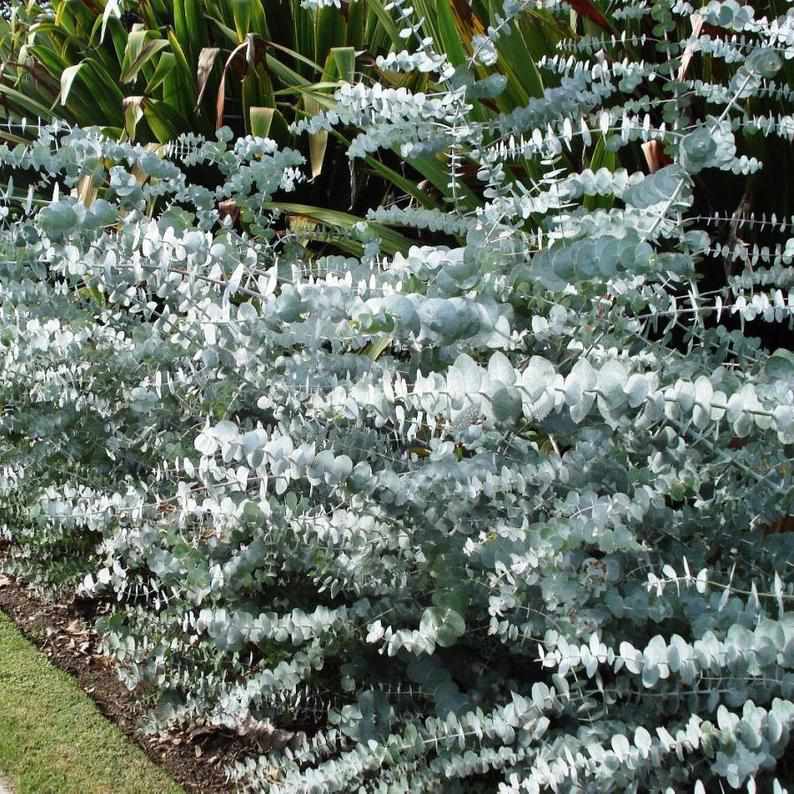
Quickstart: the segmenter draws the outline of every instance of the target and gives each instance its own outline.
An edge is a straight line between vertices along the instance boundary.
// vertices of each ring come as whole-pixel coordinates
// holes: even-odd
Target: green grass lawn
[[[94,704],[68,675],[53,667],[37,649],[24,639],[10,620],[0,612],[0,773],[14,788],[16,794],[184,794],[183,789],[171,780],[165,772],[156,766],[114,726],[100,714]]]

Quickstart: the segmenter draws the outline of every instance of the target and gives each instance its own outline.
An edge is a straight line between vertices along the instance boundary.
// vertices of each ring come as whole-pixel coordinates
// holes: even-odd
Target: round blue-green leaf
[[[425,610],[422,616],[420,624],[420,633],[432,639],[441,647],[451,647],[465,632],[465,621],[459,613],[451,609],[443,607],[432,607]]]

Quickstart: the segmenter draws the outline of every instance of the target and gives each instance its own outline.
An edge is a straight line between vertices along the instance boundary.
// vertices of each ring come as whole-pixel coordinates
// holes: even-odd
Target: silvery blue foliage
[[[589,37],[544,62],[550,87],[525,105],[484,123],[472,107],[476,97],[498,96],[502,83],[453,70],[427,39],[383,59],[381,67],[437,75],[432,92],[344,84],[332,107],[296,126],[299,132],[354,128],[351,159],[384,149],[448,158],[452,199],[443,209],[374,207],[357,232],[366,243],[360,256],[316,255],[285,229],[271,200],[304,179],[302,155],[266,139],[185,136],[164,152],[104,139],[96,130],[44,131],[33,145],[0,148],[0,164],[15,176],[3,192],[0,225],[0,521],[17,569],[114,605],[100,629],[128,684],[158,693],[152,726],[187,725],[257,734],[264,751],[234,764],[228,775],[244,790],[268,792],[477,792],[756,790],[782,792],[794,718],[793,536],[784,530],[793,507],[794,355],[723,326],[726,319],[792,322],[794,240],[752,248],[716,238],[713,220],[696,214],[701,180],[717,171],[734,180],[765,165],[739,150],[741,129],[791,138],[791,115],[752,115],[745,97],[790,98],[777,76],[794,54],[794,11],[774,20],[732,0],[708,3],[699,13],[723,31],[670,42],[675,20],[693,12],[687,2],[624,3],[616,19],[653,19],[658,59],[604,59],[595,53],[645,46],[639,37]],[[617,151],[655,143],[669,160],[647,171],[574,166],[593,147]],[[470,69],[492,66],[495,42],[528,4],[510,0],[491,29],[478,35]],[[686,50],[720,59],[724,82],[693,84],[677,71]],[[700,292],[696,273],[707,256],[743,263],[721,291]],[[424,241],[387,255],[380,251],[376,224],[414,228]],[[187,168],[212,167],[224,178],[216,190],[190,182]],[[530,184],[511,177],[513,163],[534,157],[540,176]],[[397,2],[395,14],[413,37],[412,10]],[[774,217],[762,223],[786,232],[792,221]],[[705,98],[705,113],[675,92]]]

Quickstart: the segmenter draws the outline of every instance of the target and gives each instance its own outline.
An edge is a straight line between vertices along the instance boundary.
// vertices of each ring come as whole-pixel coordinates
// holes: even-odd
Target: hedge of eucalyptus
[[[756,156],[773,137],[790,144],[794,9],[723,2],[619,2],[611,10],[612,32],[567,42],[540,64],[547,87],[521,107],[483,118],[474,105],[500,96],[507,66],[497,49],[529,4],[508,0],[459,63],[436,51],[412,9],[400,0],[390,4],[407,49],[379,60],[378,68],[434,75],[431,93],[364,83],[340,85],[333,105],[294,131],[344,131],[352,160],[395,148],[404,158],[427,157],[448,169],[450,201],[435,208],[406,204],[378,208],[322,249],[305,241],[299,212],[283,198],[307,177],[303,155],[268,139],[186,136],[161,149],[104,139],[98,131],[47,127],[33,144],[0,148],[0,163],[30,190],[5,189],[0,236],[0,514],[14,571],[110,607],[98,625],[128,684],[153,702],[149,727],[204,727],[257,735],[264,750],[229,767],[230,780],[244,790],[268,792],[657,792],[785,789],[794,709],[794,626],[791,522],[794,433],[794,354],[759,339],[758,324],[792,324],[792,219],[704,213],[713,185],[740,186],[777,168]],[[217,190],[190,182],[197,164],[220,174]]]

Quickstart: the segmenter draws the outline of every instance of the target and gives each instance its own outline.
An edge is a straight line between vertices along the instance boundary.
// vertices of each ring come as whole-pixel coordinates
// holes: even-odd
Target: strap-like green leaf
[[[153,63],[158,54],[165,48],[169,46],[168,40],[149,38],[147,32],[136,32],[129,35],[120,79],[122,83],[129,83],[135,81],[143,68],[148,64]]]
[[[599,136],[598,140],[594,149],[589,165],[590,170],[595,173],[601,168],[606,168],[612,172],[617,168],[618,164],[616,152],[607,149],[605,140],[603,136]],[[590,211],[597,209],[608,209],[612,207],[614,203],[614,195],[599,196],[597,195],[588,195],[583,198],[583,206]]]
[[[123,111],[122,104],[124,97],[116,83],[98,62],[89,58],[64,70],[61,77],[61,86],[60,101],[61,105],[66,105],[72,92],[74,84],[78,78],[88,93],[97,103],[106,121],[112,124],[123,124]]]
[[[265,209],[279,210],[285,213],[299,215],[318,223],[347,230],[351,229],[362,220],[360,217],[343,212],[307,205],[285,202],[267,202],[263,205]],[[381,239],[384,252],[391,254],[398,252],[406,253],[414,242],[401,234],[378,224],[368,223],[368,225]]]
[[[0,82],[0,92],[11,105],[21,108],[22,112],[48,119],[53,115],[50,108],[33,98]]]
[[[195,63],[202,48],[207,45],[206,23],[204,17],[204,10],[200,0],[173,0],[174,18],[174,31],[187,58],[190,63]]]
[[[333,47],[327,57],[323,74],[323,80],[342,80],[350,83],[354,82],[356,56],[354,47]]]
[[[178,119],[175,115],[173,108],[162,101],[156,101],[146,100],[142,106],[145,119],[152,132],[160,143],[165,143],[175,138],[179,133],[181,126]]]
[[[368,0],[368,7],[377,17],[382,27],[386,32],[395,48],[399,50],[404,48],[404,42],[399,35],[399,29],[393,18],[381,0]]]

